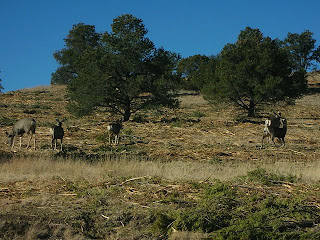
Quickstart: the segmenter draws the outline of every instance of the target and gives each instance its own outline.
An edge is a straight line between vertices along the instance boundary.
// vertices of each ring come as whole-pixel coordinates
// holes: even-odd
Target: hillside
[[[25,117],[31,117],[37,120],[37,153],[46,153],[51,154],[50,145],[49,127],[54,124],[56,118],[68,118],[65,123],[66,133],[65,141],[67,154],[81,152],[87,155],[104,153],[109,151],[113,151],[145,157],[149,159],[195,161],[215,161],[219,160],[228,161],[274,161],[280,158],[289,160],[302,161],[319,159],[319,140],[320,94],[308,95],[297,101],[295,105],[284,105],[270,106],[261,112],[262,118],[257,118],[250,122],[241,122],[240,113],[230,105],[209,106],[202,96],[185,93],[178,96],[181,103],[181,108],[176,110],[168,109],[159,109],[140,112],[133,116],[131,121],[125,123],[121,136],[121,144],[117,147],[106,146],[106,125],[117,116],[111,116],[107,113],[100,113],[80,119],[71,116],[66,110],[65,88],[61,86],[49,86],[12,92],[0,95],[1,111],[0,124],[1,132],[9,131],[16,120]],[[289,128],[286,140],[288,146],[284,149],[269,145],[266,149],[260,150],[263,120],[274,110],[280,110],[288,120]],[[11,150],[5,145],[1,145],[0,150],[7,152]],[[30,151],[20,150],[25,153],[35,153]],[[0,138],[6,138],[3,133]],[[311,86],[315,86],[314,80]]]
[[[0,136],[2,143],[6,141],[5,131],[9,131],[16,120],[27,116],[37,120],[37,150],[16,147],[13,152],[6,143],[0,145],[0,239],[204,239],[221,239],[242,234],[243,239],[260,236],[269,232],[273,237],[297,239],[302,235],[307,239],[317,239],[320,235],[320,162],[320,112],[319,73],[309,74],[310,93],[297,101],[295,105],[280,104],[267,107],[260,112],[260,117],[246,121],[239,111],[229,104],[209,105],[202,96],[188,92],[180,93],[181,108],[177,109],[151,109],[135,114],[130,122],[124,122],[124,128],[120,135],[120,144],[109,146],[106,128],[108,122],[117,118],[105,112],[97,112],[93,115],[82,118],[71,116],[66,110],[65,86],[46,86],[0,94]],[[288,121],[288,130],[285,147],[276,147],[270,143],[260,150],[264,120],[273,111],[281,111]],[[65,150],[61,152],[50,150],[49,128],[57,118],[65,118]],[[25,147],[27,140],[25,136],[22,141]]]

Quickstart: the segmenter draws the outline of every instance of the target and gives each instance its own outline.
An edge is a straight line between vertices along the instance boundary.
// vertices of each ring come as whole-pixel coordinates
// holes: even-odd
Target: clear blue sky
[[[241,30],[248,26],[252,28],[259,28],[266,37],[285,39],[288,32],[295,33],[300,33],[305,30],[309,30],[314,33],[313,37],[317,40],[316,45],[320,45],[320,0],[314,0],[193,0],[81,0],[0,0],[0,76],[4,88],[4,92],[37,86],[50,85],[51,73],[55,71],[58,66],[53,57],[54,52],[64,47],[64,40],[73,24],[82,23],[95,25],[98,32],[110,32],[113,19],[122,14],[131,14],[141,19],[149,31],[147,36],[155,43],[156,47],[162,47],[173,52],[180,53],[183,58],[197,54],[209,55],[218,54],[226,43],[234,43]]]

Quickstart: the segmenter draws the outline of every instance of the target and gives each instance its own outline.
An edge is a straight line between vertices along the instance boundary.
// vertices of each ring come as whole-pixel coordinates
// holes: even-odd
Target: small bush
[[[132,135],[133,131],[131,128],[124,128],[122,133],[125,135]]]
[[[43,110],[53,109],[49,106],[48,106],[37,103],[37,104],[30,105],[29,108],[34,109],[45,109]]]
[[[178,119],[177,121],[173,121],[170,126],[173,127],[179,127],[179,128],[183,127],[183,121]]]
[[[16,103],[14,104],[13,104],[9,107],[16,108],[21,108],[25,109],[27,106],[26,104],[20,103]]]
[[[174,220],[175,219],[166,214],[161,212],[157,212],[154,214],[155,220],[152,227],[153,232],[158,233],[160,233],[166,236],[170,229],[170,226]]]
[[[191,116],[197,118],[205,117],[206,115],[207,114],[197,111],[196,111],[192,113]]]
[[[105,133],[101,134],[100,134],[95,137],[95,140],[98,142],[106,143],[107,142],[109,138],[109,134]]]
[[[272,173],[268,173],[265,169],[259,168],[258,169],[248,172],[247,176],[241,177],[242,181],[247,181],[260,184],[269,186],[275,184],[280,181],[287,181],[293,183],[293,182],[297,182],[297,177],[293,175],[286,175],[288,176]]]
[[[148,115],[140,113],[138,114],[133,115],[132,120],[133,122],[142,123],[149,122],[146,120],[147,116]]]
[[[0,126],[11,126],[17,121],[6,117],[1,117],[0,120]]]
[[[33,110],[26,109],[22,112],[28,114],[35,114],[38,112],[36,110],[32,109]]]

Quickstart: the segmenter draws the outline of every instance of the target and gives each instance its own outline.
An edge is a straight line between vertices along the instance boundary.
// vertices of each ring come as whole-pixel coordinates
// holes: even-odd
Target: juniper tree
[[[173,97],[173,95],[179,75],[176,73],[177,63],[180,58],[177,54],[167,51],[162,48],[156,48],[151,40],[146,37],[147,31],[141,19],[139,19],[131,15],[127,14],[118,17],[113,20],[112,31],[108,32],[102,33],[97,45],[93,47],[87,48],[74,58],[67,59],[67,66],[72,66],[76,74],[67,85],[67,90],[70,102],[69,110],[80,115],[89,114],[99,107],[107,108],[109,111],[123,115],[124,122],[130,119],[131,114],[150,105],[159,105],[174,106],[178,103]],[[59,59],[63,60],[65,56],[66,52],[60,51]],[[70,42],[69,49],[74,49],[74,42]]]
[[[95,31],[95,26],[91,25],[86,25],[82,23],[74,25],[65,39],[65,48],[55,52],[54,57],[60,65],[56,71],[51,74],[51,84],[68,84],[70,81],[78,76],[77,65],[83,54],[96,48],[99,44],[100,34]]]
[[[228,99],[247,112],[249,116],[254,116],[257,105],[270,102],[276,102],[289,98],[293,99],[298,97],[305,92],[307,86],[304,71],[297,71],[293,73],[294,67],[289,59],[287,51],[282,48],[278,39],[273,40],[269,37],[264,37],[260,30],[247,27],[247,28],[239,33],[238,40],[233,44],[227,44],[223,49],[219,57],[219,62],[216,67],[214,76],[204,89],[205,98],[221,101]]]
[[[300,34],[296,33],[288,33],[286,37],[283,42],[284,48],[288,51],[290,60],[297,71],[301,69],[306,70],[316,68],[320,61],[320,46],[316,47],[316,41],[313,37],[313,33],[307,30]]]

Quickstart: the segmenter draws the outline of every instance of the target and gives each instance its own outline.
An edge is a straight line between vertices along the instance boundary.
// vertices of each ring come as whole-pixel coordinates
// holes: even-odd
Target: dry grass
[[[274,162],[240,162],[236,163],[232,162],[222,163],[193,162],[175,161],[170,162],[150,161],[143,161],[136,159],[130,159],[124,158],[117,160],[108,160],[89,163],[82,160],[51,159],[48,157],[33,158],[28,157],[24,158],[18,158],[1,164],[0,173],[0,182],[33,181],[48,181],[58,179],[73,181],[79,181],[84,180],[90,182],[101,182],[108,181],[114,178],[148,177],[158,177],[172,181],[210,181],[217,179],[223,181],[235,179],[237,177],[245,175],[249,172],[258,168],[263,168],[271,172],[287,175],[293,175],[299,177],[303,181],[309,183],[314,183],[320,180],[320,163],[315,161],[308,163],[302,163],[286,161],[273,163]]]

